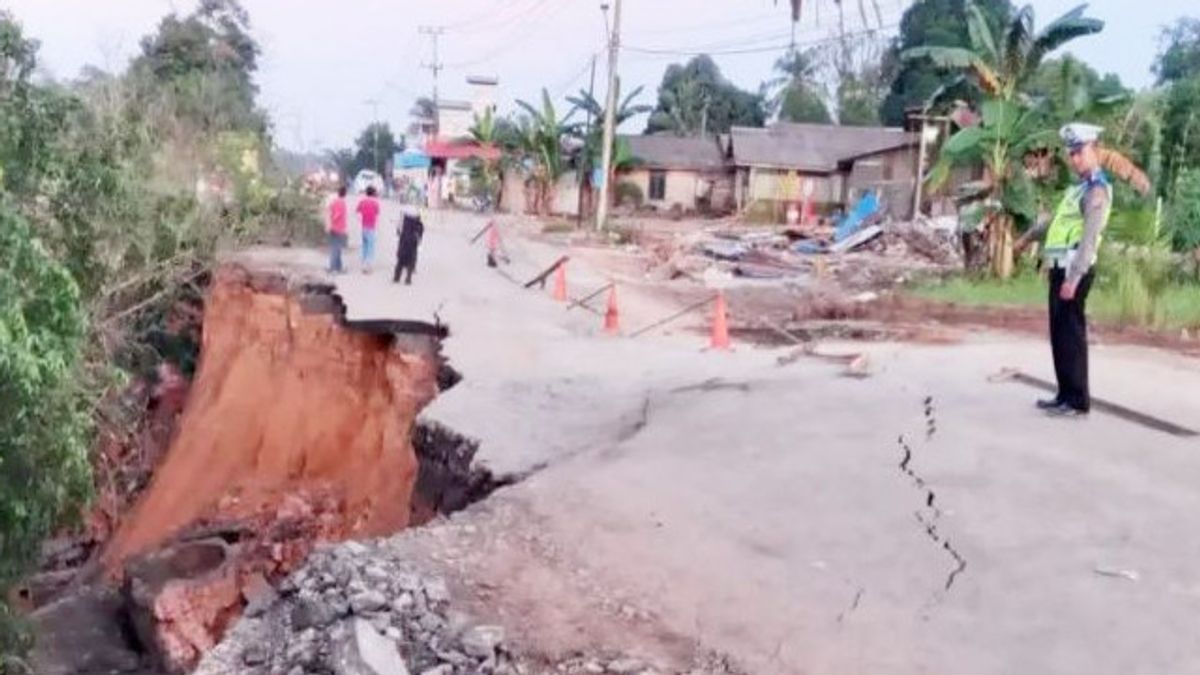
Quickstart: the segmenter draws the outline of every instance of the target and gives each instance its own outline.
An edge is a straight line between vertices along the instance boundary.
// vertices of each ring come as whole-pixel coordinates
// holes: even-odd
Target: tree
[[[820,56],[816,49],[801,51],[792,51],[776,61],[775,68],[779,76],[765,85],[767,91],[772,92],[766,103],[773,114],[778,114],[779,121],[829,124],[832,120],[824,99],[819,80]]]
[[[259,45],[250,35],[249,15],[237,0],[202,0],[198,8],[187,16],[169,15],[162,20],[157,31],[141,40],[141,55],[134,61],[133,70],[146,80],[146,97],[157,97],[164,91],[172,99],[177,116],[191,121],[206,131],[251,130],[266,134],[266,116],[256,107],[255,100],[258,90],[253,79],[258,67]]]
[[[492,109],[488,108],[482,116],[475,116],[473,125],[469,131],[472,140],[480,146],[501,149],[514,137],[516,130],[509,120],[495,115]],[[504,173],[507,167],[509,155],[502,151],[500,157],[494,160],[471,160],[472,181],[491,198],[493,206],[498,207],[502,193],[502,184]]]
[[[884,75],[884,65],[879,41],[872,36],[853,38],[845,36],[825,48],[836,79],[836,103],[838,124],[845,126],[876,126],[880,124],[879,112],[888,89],[888,82]]]
[[[387,122],[372,122],[360,133],[355,142],[355,158],[352,175],[364,169],[370,169],[382,176],[387,176],[390,163],[399,146]]]
[[[724,78],[715,62],[707,55],[695,57],[685,65],[674,64],[668,67],[659,88],[657,104],[648,121],[646,133],[672,132],[682,136],[717,133],[727,133],[732,126],[762,126],[766,119],[765,101],[762,95],[741,90]]]
[[[1035,32],[1032,6],[1026,5],[1014,15],[1002,34],[992,28],[984,11],[971,0],[964,2],[970,46],[922,46],[907,50],[901,55],[906,61],[927,60],[942,68],[960,70],[970,77],[987,98],[982,107],[983,121],[981,125],[961,130],[944,145],[941,165],[933,173],[940,181],[945,179],[948,164],[982,160],[989,175],[974,196],[983,199],[988,206],[985,228],[988,236],[988,250],[994,275],[1008,279],[1013,269],[1013,227],[1027,225],[1036,214],[1032,186],[1024,165],[1025,155],[1040,145],[1053,144],[1054,130],[1039,127],[1024,90],[1046,56],[1070,40],[1102,30],[1103,21],[1083,16],[1086,6],[1079,7],[1054,21],[1039,33]]]
[[[419,97],[414,103],[409,112],[410,122],[407,131],[407,135],[417,138],[421,137],[426,130],[431,129],[437,115],[437,108],[432,98],[426,97]]]
[[[1186,168],[1200,166],[1200,74],[1172,83],[1164,96],[1162,146],[1164,152],[1163,189],[1166,196],[1171,196],[1176,182]]]
[[[564,118],[560,118],[547,90],[543,89],[541,108],[521,100],[516,101],[526,114],[519,119],[516,144],[523,159],[529,168],[529,181],[534,189],[533,211],[547,215],[552,207],[553,190],[565,169],[562,143],[564,138],[573,129],[569,123],[570,113]]]
[[[581,196],[584,211],[591,211],[593,198],[592,174],[602,164],[603,136],[603,123],[606,113],[605,106],[586,90],[580,90],[576,96],[566,99],[578,109],[590,114],[593,124],[575,124],[570,133],[582,142],[577,165],[581,180]],[[618,104],[614,118],[617,127],[637,116],[651,112],[654,107],[634,102],[642,95],[645,87],[639,87],[622,98],[619,78],[616,83]],[[612,168],[615,173],[629,166],[634,160],[627,141],[618,137],[613,140]]]
[[[1183,17],[1178,20],[1174,26],[1164,29],[1162,36],[1162,49],[1153,68],[1160,84],[1176,82],[1200,75],[1200,18]]]
[[[1124,86],[1117,75],[1109,73],[1102,76],[1090,66],[1071,55],[1046,60],[1040,64],[1025,88],[1025,92],[1036,102],[1043,105],[1054,122],[1065,123],[1075,120],[1084,120],[1104,124],[1120,105],[1132,101],[1132,92]]]
[[[909,7],[902,17],[898,36],[883,57],[883,78],[890,82],[890,90],[880,107],[880,117],[885,125],[899,126],[905,123],[905,111],[910,108],[923,106],[932,94],[947,82],[946,72],[935,63],[925,60],[902,59],[901,55],[907,50],[926,45],[968,48],[971,44],[962,0],[920,0]],[[1010,0],[980,0],[977,4],[994,36],[998,34],[1013,12]],[[981,99],[979,91],[963,83],[946,88],[944,98],[948,100],[963,100],[976,105]]]
[[[1163,32],[1163,48],[1154,66],[1160,84],[1166,85],[1163,102],[1162,139],[1164,158],[1162,194],[1174,200],[1176,182],[1187,167],[1200,166],[1200,107],[1200,19],[1182,18]]]
[[[74,385],[85,328],[78,290],[66,269],[53,260],[26,222],[0,197],[0,317],[0,463],[0,671],[4,671],[7,656],[28,646],[14,629],[5,604],[11,585],[20,579],[35,556],[44,537],[87,496],[90,483],[88,456],[88,425],[83,399]]]
[[[1200,248],[1200,167],[1191,167],[1183,170],[1174,188],[1166,221],[1167,229],[1177,250],[1194,251]]]

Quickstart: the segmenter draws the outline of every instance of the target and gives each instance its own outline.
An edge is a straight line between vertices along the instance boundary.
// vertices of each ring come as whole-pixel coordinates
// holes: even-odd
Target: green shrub
[[[1116,308],[1116,320],[1122,324],[1133,325],[1149,325],[1156,322],[1157,312],[1155,298],[1139,265],[1130,256],[1123,256],[1117,261],[1113,274],[1113,285]]]
[[[77,285],[63,266],[53,260],[26,222],[0,201],[0,411],[0,532],[0,603],[5,602],[11,585],[21,578],[34,558],[43,538],[88,496],[90,481],[87,408],[75,384],[78,361],[86,330]],[[0,657],[24,647],[22,635],[5,619],[8,610],[0,610]]]
[[[1200,247],[1200,168],[1192,168],[1181,172],[1167,210],[1166,221],[1167,230],[1171,237],[1174,248],[1181,251],[1192,251]]]
[[[322,242],[325,234],[324,225],[320,213],[318,199],[314,196],[305,194],[294,188],[271,191],[265,198],[246,205],[243,209],[241,216],[245,230],[253,239],[286,244],[313,244]]]
[[[1131,208],[1114,208],[1105,232],[1106,241],[1125,243],[1140,246],[1146,246],[1156,243],[1160,236],[1156,219],[1156,209],[1152,206],[1139,205]]]
[[[637,208],[641,208],[645,201],[645,196],[641,187],[637,184],[630,181],[623,181],[616,184],[615,191],[615,197],[617,205],[631,205]]]

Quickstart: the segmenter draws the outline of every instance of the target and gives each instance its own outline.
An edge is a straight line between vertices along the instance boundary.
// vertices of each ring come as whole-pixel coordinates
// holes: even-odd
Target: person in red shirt
[[[329,204],[329,220],[328,231],[331,251],[329,269],[331,273],[339,274],[345,272],[342,258],[342,254],[348,242],[347,231],[347,207],[345,199],[347,189],[342,185],[338,189],[336,198]]]
[[[380,204],[376,197],[376,189],[372,186],[366,188],[366,197],[359,201],[356,210],[361,219],[362,241],[362,269],[364,274],[369,274],[373,265],[376,237],[376,226],[380,210]]]

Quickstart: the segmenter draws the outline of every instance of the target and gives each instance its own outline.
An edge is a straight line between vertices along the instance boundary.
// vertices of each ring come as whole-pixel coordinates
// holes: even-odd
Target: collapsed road
[[[325,549],[289,581],[281,582],[201,665],[201,673],[268,672],[281,663],[312,673],[276,646],[247,651],[251,642],[300,636],[299,663],[349,662],[389,639],[414,668],[449,673],[495,670],[592,672],[909,673],[1180,673],[1200,670],[1200,638],[1185,629],[1200,606],[1200,540],[1189,535],[1200,523],[1200,460],[1195,444],[1099,415],[1068,425],[1031,415],[1027,390],[986,384],[987,376],[1003,364],[1041,373],[1049,366],[1041,342],[993,332],[964,333],[957,344],[856,343],[877,367],[869,379],[844,377],[834,364],[804,359],[779,366],[779,350],[740,346],[731,353],[702,351],[702,315],[634,340],[604,336],[597,316],[573,311],[486,268],[483,250],[469,241],[482,222],[467,215],[435,214],[428,228],[415,286],[400,288],[381,276],[349,275],[336,279],[349,321],[412,320],[453,328],[441,349],[463,379],[420,411],[421,419],[479,443],[473,467],[508,485],[456,513],[378,540]],[[1200,367],[1187,359],[1136,348],[1104,347],[1095,356],[1095,386],[1170,419],[1195,419],[1200,407]],[[918,403],[930,395],[938,402],[936,428],[907,464],[937,496],[937,530],[971,566],[947,585],[947,556],[914,524],[914,485],[897,477],[896,437],[931,428]],[[565,253],[557,246],[507,236],[512,278],[525,280]],[[672,297],[622,288],[622,318],[630,326],[648,325],[679,308]],[[597,289],[613,278],[632,287],[640,280],[572,254],[571,288]],[[253,265],[314,270],[323,262],[315,251],[258,251],[244,254]],[[1135,582],[1096,571],[1135,570]],[[338,560],[349,554],[356,566],[341,573]],[[396,206],[385,206],[385,223],[395,219]],[[413,575],[420,581],[394,582],[396,574]],[[392,578],[372,587],[371,575]]]

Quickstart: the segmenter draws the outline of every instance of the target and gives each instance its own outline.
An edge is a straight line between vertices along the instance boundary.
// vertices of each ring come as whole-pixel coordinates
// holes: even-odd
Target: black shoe
[[[1041,410],[1048,410],[1060,407],[1065,402],[1057,396],[1051,399],[1041,399],[1036,402],[1036,407]]]
[[[1085,417],[1089,414],[1089,410],[1077,408],[1066,403],[1063,403],[1057,406],[1044,410],[1050,417],[1073,418],[1081,418]]]

